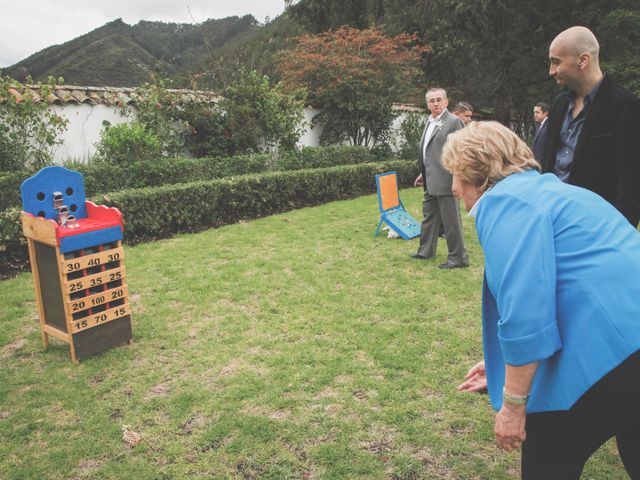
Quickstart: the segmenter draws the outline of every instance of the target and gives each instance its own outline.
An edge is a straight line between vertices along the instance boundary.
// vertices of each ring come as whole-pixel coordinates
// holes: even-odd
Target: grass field
[[[446,258],[446,246],[441,243],[436,261],[420,262],[409,258],[418,242],[372,237],[378,218],[376,196],[368,196],[125,249],[135,342],[73,366],[68,359],[68,347],[54,340],[48,351],[42,351],[31,274],[0,282],[0,479],[228,479],[518,479],[519,455],[499,452],[493,442],[493,415],[485,395],[458,394],[455,388],[470,365],[481,357],[480,301],[483,261],[472,222],[465,217],[465,235],[472,263],[469,269],[442,271],[436,267]],[[583,479],[627,479],[611,441],[588,462]],[[421,191],[413,189],[402,192],[403,201],[415,218],[419,218]],[[121,439],[124,425],[141,436],[140,444],[131,447]]]

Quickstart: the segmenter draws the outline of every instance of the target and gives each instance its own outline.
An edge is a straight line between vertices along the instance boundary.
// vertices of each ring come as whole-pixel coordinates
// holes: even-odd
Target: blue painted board
[[[20,189],[23,203],[23,211],[48,219],[57,220],[59,211],[53,206],[53,192],[62,192],[63,200],[62,204],[68,206],[70,214],[74,215],[78,219],[85,218],[87,214],[85,204],[85,193],[83,176],[78,172],[57,166],[50,166],[42,169],[34,175],[23,182]]]

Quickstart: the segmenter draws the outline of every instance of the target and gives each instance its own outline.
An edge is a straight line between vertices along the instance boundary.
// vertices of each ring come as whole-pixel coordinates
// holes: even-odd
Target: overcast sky
[[[36,52],[53,45],[64,43],[118,18],[122,18],[125,23],[133,25],[142,20],[182,23],[199,23],[211,18],[217,19],[235,15],[240,16],[251,13],[258,21],[263,22],[268,15],[271,19],[284,12],[284,0],[28,0],[0,0],[0,67],[12,65]]]

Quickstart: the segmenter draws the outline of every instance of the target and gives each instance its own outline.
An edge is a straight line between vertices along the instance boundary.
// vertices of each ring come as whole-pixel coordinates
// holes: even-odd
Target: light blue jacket
[[[483,290],[483,333],[485,362],[490,400],[496,411],[501,407],[506,364],[517,366],[539,361],[539,367],[534,378],[527,410],[533,412],[569,409],[591,386],[640,348],[640,233],[609,203],[588,190],[562,183],[552,174],[541,175],[533,170],[506,177],[485,194],[477,204],[476,225],[480,243],[485,253],[485,280]]]

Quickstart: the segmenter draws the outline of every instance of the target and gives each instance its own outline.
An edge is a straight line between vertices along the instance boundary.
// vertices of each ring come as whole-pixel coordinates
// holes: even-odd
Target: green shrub
[[[391,170],[397,171],[402,187],[411,185],[415,176],[415,162],[395,161],[391,162],[340,166],[321,169],[275,172],[151,188],[126,190],[98,196],[94,200],[98,203],[116,207],[123,212],[125,220],[125,241],[133,243],[167,237],[180,232],[191,232],[244,220],[258,218],[299,208],[323,204],[332,201],[351,198],[375,192],[375,174]]]
[[[113,164],[101,162],[86,163],[66,163],[66,167],[84,174],[85,190],[88,197],[102,193],[117,191],[130,188],[139,188],[198,181],[233,176],[266,172],[271,167],[271,157],[267,154],[228,157],[191,159],[183,158],[155,158],[150,160],[119,164]],[[338,146],[320,148],[306,147],[300,151],[284,153],[274,168],[278,170],[294,170],[308,168],[320,168],[338,165],[358,164],[385,160],[363,147]],[[0,191],[5,193],[0,196],[0,211],[21,205],[19,188],[22,181],[30,176],[30,172],[22,171],[10,173],[0,177]]]
[[[128,123],[124,123],[107,127],[101,132],[101,136],[94,158],[98,163],[106,163],[120,165],[127,165],[133,162],[140,161],[144,162],[153,160],[160,157],[162,152],[162,143],[157,134],[138,121]]]
[[[417,159],[420,154],[419,150],[423,131],[424,131],[424,114],[415,112],[413,112],[406,115],[399,127],[399,132],[401,139],[399,157],[405,159]]]
[[[31,173],[26,171],[17,171],[15,172],[7,173],[1,176],[0,177],[0,212],[13,207],[19,207],[21,203],[20,186],[23,180],[31,176]]]
[[[125,224],[125,242],[134,243],[168,237],[179,232],[193,232],[236,222],[240,220],[253,219],[304,207],[318,205],[336,200],[347,199],[375,192],[375,174],[393,170],[397,172],[401,187],[409,187],[415,177],[415,163],[410,161],[393,161],[389,162],[339,166],[321,169],[273,172],[149,188],[131,189],[91,197],[96,203],[116,207],[123,212]],[[14,264],[20,257],[24,263],[26,256],[19,221],[19,209],[10,209],[0,213],[0,261],[4,265]],[[372,210],[378,207],[372,203]]]
[[[18,272],[23,269],[27,262],[28,254],[26,244],[26,238],[22,235],[20,219],[20,208],[13,208],[0,212],[0,279]]]
[[[378,158],[375,153],[365,147],[357,146],[331,146],[322,148],[308,147],[304,147],[299,151],[283,153],[275,166],[279,170],[295,170],[309,168],[322,168],[340,165],[348,165],[375,162]]]
[[[63,142],[59,138],[66,128],[68,121],[49,108],[48,103],[40,99],[46,98],[51,90],[55,88],[56,80],[51,77],[45,85],[39,82],[32,88],[8,77],[0,77],[0,171],[11,171],[25,169],[36,170],[51,163],[53,158],[53,148]],[[30,77],[27,83],[34,84]],[[61,78],[58,83],[63,83]]]

